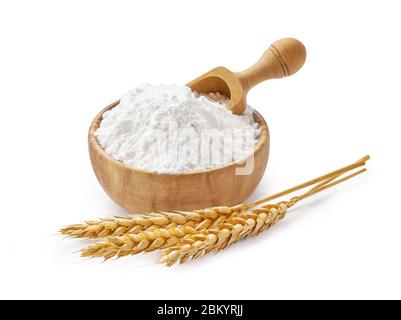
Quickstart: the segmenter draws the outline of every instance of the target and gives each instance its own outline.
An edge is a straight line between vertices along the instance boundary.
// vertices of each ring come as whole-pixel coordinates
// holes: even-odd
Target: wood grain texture
[[[204,93],[217,92],[224,94],[231,99],[227,107],[235,114],[242,114],[245,109],[247,104],[246,99],[247,94],[251,88],[263,81],[271,79],[276,79],[291,75],[297,72],[304,64],[306,57],[306,50],[304,45],[298,40],[291,38],[285,38],[275,42],[267,49],[259,60],[254,65],[243,71],[235,73],[224,67],[218,67],[208,72],[187,84],[191,88],[195,91]]]
[[[222,205],[232,206],[241,203],[253,193],[263,176],[267,163],[269,152],[269,132],[266,122],[258,112],[254,111],[254,117],[262,129],[254,154],[254,171],[249,175],[236,175],[235,169],[244,165],[231,163],[223,167],[195,173],[188,173],[176,175],[151,173],[140,169],[129,167],[107,155],[98,142],[94,134],[100,123],[104,112],[118,105],[118,100],[101,111],[92,122],[88,133],[89,150],[92,166],[99,182],[107,194],[118,204],[132,213],[143,213],[155,211],[192,210]]]

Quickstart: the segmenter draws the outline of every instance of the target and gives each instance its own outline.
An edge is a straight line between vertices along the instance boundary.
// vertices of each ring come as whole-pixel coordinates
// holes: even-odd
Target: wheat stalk
[[[106,260],[115,257],[121,257],[161,249],[163,253],[160,262],[169,266],[178,262],[183,263],[191,259],[195,259],[211,252],[217,252],[249,236],[258,234],[276,223],[284,217],[288,209],[300,201],[315,194],[351,178],[365,171],[365,168],[342,178],[338,178],[348,172],[364,165],[369,158],[367,156],[352,164],[271,196],[246,204],[242,204],[232,207],[217,207],[203,210],[168,212],[155,212],[148,215],[141,214],[124,217],[115,216],[71,226],[61,229],[61,233],[73,237],[98,238],[107,237],[106,241],[95,243],[82,250],[82,256],[89,257],[101,257]],[[268,202],[312,185],[308,191],[287,201],[282,201],[275,204],[265,204]]]

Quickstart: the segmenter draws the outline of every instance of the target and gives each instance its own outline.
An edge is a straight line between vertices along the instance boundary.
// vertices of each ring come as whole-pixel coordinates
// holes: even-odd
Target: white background
[[[0,101],[1,165],[0,298],[67,298],[198,299],[361,298],[401,298],[401,275],[400,132],[401,19],[398,1],[172,1],[26,1],[17,0],[0,2]],[[271,152],[267,171],[253,198],[279,191],[352,162],[368,153],[372,156],[367,173],[305,202],[290,212],[285,220],[261,236],[247,240],[220,253],[182,266],[168,268],[153,264],[157,259],[157,253],[102,263],[97,260],[83,260],[73,253],[87,243],[77,240],[61,240],[55,235],[59,227],[86,219],[124,212],[105,195],[92,172],[87,150],[87,130],[93,116],[131,87],[141,82],[182,84],[220,64],[237,72],[253,63],[273,40],[289,36],[302,39],[308,51],[307,64],[293,77],[261,84],[249,94],[248,102],[265,116],[271,130]]]

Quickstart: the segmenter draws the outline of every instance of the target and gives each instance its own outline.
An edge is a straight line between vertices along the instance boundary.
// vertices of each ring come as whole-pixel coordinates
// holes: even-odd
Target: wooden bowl
[[[223,205],[232,206],[241,203],[251,195],[259,183],[264,173],[267,163],[269,152],[269,132],[266,122],[258,112],[254,111],[254,119],[260,124],[261,132],[254,153],[254,169],[250,175],[236,175],[236,169],[245,166],[237,163],[230,163],[224,166],[200,172],[179,174],[159,174],[150,172],[137,168],[130,167],[112,158],[103,150],[94,134],[102,119],[103,113],[118,105],[120,101],[116,101],[101,111],[91,123],[88,137],[90,158],[96,177],[107,194],[118,204],[132,213],[142,213],[158,211],[191,210]]]

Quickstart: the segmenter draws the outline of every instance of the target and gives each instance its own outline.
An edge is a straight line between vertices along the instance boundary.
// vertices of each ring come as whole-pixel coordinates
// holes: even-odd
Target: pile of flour
[[[226,107],[227,99],[219,94],[199,95],[186,86],[170,85],[155,85],[143,84],[134,88],[122,96],[119,105],[104,113],[100,125],[95,134],[100,144],[107,154],[127,165],[153,172],[172,174],[201,171],[221,166],[230,162],[243,160],[252,153],[259,133],[258,124],[254,122],[252,111],[248,108],[244,114],[239,116],[231,113]]]

